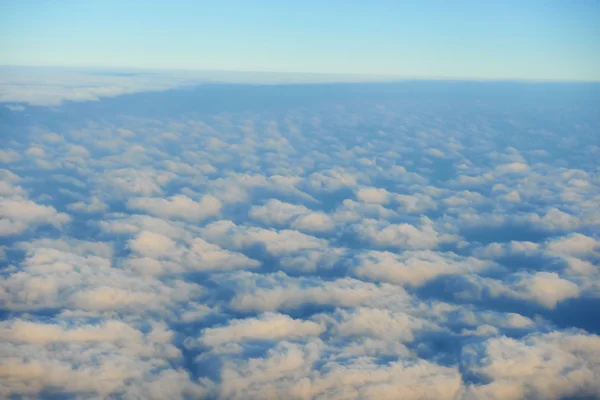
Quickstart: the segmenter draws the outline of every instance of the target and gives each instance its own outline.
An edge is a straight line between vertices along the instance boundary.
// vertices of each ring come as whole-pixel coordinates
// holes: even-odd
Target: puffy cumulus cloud
[[[530,214],[522,219],[527,222],[535,224],[545,229],[551,230],[566,231],[579,227],[582,223],[580,219],[576,216],[553,207],[552,207],[542,216],[535,214]]]
[[[42,392],[83,396],[113,396],[157,398],[160,393],[172,396],[204,396],[210,392],[210,387],[194,381],[181,367],[174,369],[171,365],[181,365],[182,353],[172,344],[174,333],[163,324],[155,323],[148,329],[142,330],[117,320],[107,320],[97,324],[56,325],[16,319],[0,323],[0,336],[3,342],[1,346],[4,360],[0,369],[0,373],[4,378],[0,386],[0,393],[6,397],[17,395],[34,396]],[[153,392],[157,387],[163,387],[159,392]]]
[[[357,176],[349,172],[342,168],[334,168],[329,170],[321,172],[316,172],[310,175],[309,180],[309,184],[312,189],[326,192],[335,191],[344,188],[357,186]]]
[[[374,284],[350,278],[342,278],[331,281],[325,281],[318,279],[291,277],[282,272],[268,275],[262,275],[246,272],[237,274],[231,277],[232,281],[224,281],[223,284],[231,285],[235,290],[236,295],[230,302],[231,307],[240,311],[271,311],[296,309],[308,305],[343,307],[356,307],[361,305],[377,307],[403,307],[412,299],[401,287],[383,284]]]
[[[491,338],[481,344],[469,346],[463,350],[463,358],[467,371],[481,377],[485,383],[469,385],[465,398],[482,399],[510,399],[537,398],[552,399],[575,398],[595,398],[600,396],[599,372],[600,368],[600,337],[578,332],[552,332],[544,334],[532,334],[520,340],[504,337]]]
[[[150,311],[170,315],[177,304],[186,302],[202,293],[202,288],[195,284],[175,279],[165,282],[148,277],[144,278],[113,267],[105,249],[96,249],[91,245],[86,245],[76,241],[72,244],[59,241],[42,241],[23,246],[27,249],[26,257],[17,270],[12,271],[0,285],[0,297],[4,308],[11,310],[39,310],[49,308],[55,308],[75,312],[82,311],[94,315],[110,313],[126,314]]]
[[[173,252],[177,251],[176,244],[173,240],[166,236],[161,234],[148,231],[142,231],[133,239],[129,240],[129,247],[134,251],[144,256],[154,257],[157,258],[170,256]]]
[[[125,197],[133,195],[149,196],[162,193],[162,186],[166,184],[176,176],[171,171],[155,171],[151,169],[143,169],[123,168],[121,169],[109,170],[103,173],[99,178],[99,184],[102,185],[111,196],[121,197]]]
[[[485,201],[485,197],[480,194],[476,192],[465,190],[466,191],[459,192],[448,197],[443,199],[442,201],[448,208],[463,207],[471,207],[479,204]]]
[[[223,177],[207,182],[211,191],[218,199],[227,204],[237,204],[249,200],[253,193],[261,190],[288,195],[293,195],[298,197],[303,200],[315,201],[310,195],[297,188],[301,180],[299,177],[287,175],[272,175],[268,177],[262,174],[238,173],[228,173]]]
[[[455,236],[447,233],[440,232],[433,226],[433,221],[426,217],[421,217],[421,226],[415,226],[407,223],[397,224],[392,224],[371,219],[365,219],[358,224],[354,225],[354,229],[361,239],[365,240],[378,247],[392,247],[410,249],[432,249],[437,247],[441,243],[457,240]]]
[[[262,245],[270,253],[276,256],[279,256],[303,250],[319,249],[328,247],[328,243],[326,240],[317,238],[294,230],[281,230],[279,231],[246,226],[239,226],[230,221],[221,220],[210,224],[202,228],[200,231],[202,237],[211,242],[216,243],[227,248],[241,249],[256,245]]]
[[[24,196],[27,192],[21,186],[15,185],[21,178],[17,175],[7,170],[0,169],[0,195],[3,198],[10,198],[16,196]]]
[[[6,164],[13,163],[17,162],[21,160],[21,157],[19,153],[13,150],[0,150],[0,163]]]
[[[8,236],[21,234],[30,228],[39,225],[52,225],[59,228],[70,221],[69,215],[57,211],[53,206],[42,205],[18,195],[10,197],[0,197],[0,236]]]
[[[159,233],[175,240],[190,241],[195,235],[186,228],[188,227],[182,221],[166,220],[145,215],[129,215],[118,213],[109,215],[105,220],[98,223],[103,232],[110,234],[123,235],[135,234],[145,230],[150,232]]]
[[[339,317],[340,321],[336,324],[333,329],[336,334],[342,336],[365,338],[365,337],[381,339],[388,341],[412,342],[416,331],[426,330],[430,331],[439,329],[436,325],[430,321],[402,312],[394,312],[384,309],[359,307],[351,311],[341,310]]]
[[[376,188],[373,187],[369,188],[362,188],[356,191],[356,195],[357,199],[363,202],[369,203],[382,204],[387,204],[390,199],[390,193],[386,189],[380,188]]]
[[[357,256],[358,264],[353,271],[356,276],[372,280],[381,281],[403,285],[419,286],[439,276],[476,273],[490,265],[490,263],[471,257],[462,257],[449,252],[444,253],[425,250],[420,251],[405,251],[400,254],[396,254],[388,252],[370,251]]]
[[[326,232],[332,230],[334,227],[334,223],[331,217],[324,213],[318,213],[314,212],[309,214],[303,215],[296,219],[291,225],[292,228],[300,230],[316,232]]]
[[[184,195],[176,195],[166,199],[160,198],[142,198],[130,199],[127,206],[132,209],[145,211],[152,215],[164,218],[184,219],[192,221],[198,221],[219,215],[221,208],[221,203],[216,197],[208,195],[202,197],[199,201],[195,201]]]
[[[379,204],[360,203],[350,199],[345,199],[340,206],[338,206],[332,215],[333,220],[340,223],[351,223],[359,221],[365,217],[375,219],[387,219],[398,215],[395,212]]]
[[[298,216],[310,213],[310,210],[305,206],[286,203],[276,199],[271,199],[262,206],[253,206],[249,214],[250,217],[263,223],[269,225],[275,224],[276,225],[283,225],[298,217]]]
[[[197,237],[192,239],[187,243],[179,243],[164,234],[143,230],[127,242],[129,247],[135,255],[124,261],[124,265],[143,275],[160,275],[170,273],[179,273],[187,271],[230,270],[244,268],[255,268],[261,264],[257,261],[249,258],[243,254],[230,251]]]
[[[445,367],[422,360],[403,360],[382,365],[369,358],[357,358],[344,362],[331,356],[323,362],[321,368],[315,370],[314,365],[328,349],[322,341],[314,340],[304,344],[297,344],[284,341],[268,351],[263,358],[251,358],[240,363],[232,361],[225,364],[221,373],[222,380],[220,394],[224,398],[276,399],[281,398],[348,399],[376,399],[400,397],[406,399],[453,399],[462,387],[459,371],[455,368]]]
[[[93,197],[87,202],[81,201],[73,203],[67,205],[67,209],[74,212],[91,213],[97,213],[106,211],[108,209],[108,205],[97,197]]]
[[[519,280],[514,283],[511,295],[527,299],[531,299],[549,308],[554,308],[558,302],[571,298],[579,297],[580,293],[579,287],[574,283],[568,280],[560,278],[557,273],[545,272],[539,272],[530,276],[526,275],[518,275]]]
[[[307,231],[319,232],[328,231],[334,228],[334,223],[331,217],[325,213],[321,212],[315,212],[304,206],[286,203],[276,199],[271,199],[262,206],[253,206],[250,211],[249,216],[254,219],[259,221],[266,225],[274,225],[278,226],[287,225],[295,229]]]
[[[271,340],[290,339],[311,336],[318,336],[326,329],[322,326],[312,321],[295,320],[284,314],[266,313],[256,318],[230,321],[228,325],[221,327],[209,328],[204,330],[199,340],[204,346],[216,346],[224,343],[245,341],[250,340]]]
[[[234,269],[250,267],[258,267],[260,263],[242,254],[226,250],[218,246],[207,242],[200,238],[195,238],[190,247],[190,251],[186,256],[186,260],[189,264],[194,266],[199,265],[198,269]]]
[[[511,241],[505,243],[493,242],[487,245],[474,249],[473,253],[477,257],[488,259],[492,259],[518,255],[530,255],[537,254],[542,250],[542,246],[538,243],[527,241]]]
[[[581,288],[575,283],[570,280],[562,278],[555,272],[537,272],[533,273],[523,272],[519,272],[507,277],[505,281],[489,278],[484,278],[474,275],[468,276],[469,282],[474,285],[459,295],[465,298],[480,298],[485,296],[516,299],[534,302],[546,308],[553,309],[560,302],[568,299],[581,297]]]
[[[592,237],[586,236],[579,233],[573,233],[562,237],[554,238],[546,243],[546,247],[548,251],[561,255],[574,256],[584,256],[593,254],[598,249],[600,249],[600,241]]]
[[[399,208],[404,211],[409,212],[420,212],[428,210],[437,208],[437,202],[430,196],[426,194],[422,193],[409,194],[411,195],[403,194],[399,194],[394,196],[395,201],[400,204]]]

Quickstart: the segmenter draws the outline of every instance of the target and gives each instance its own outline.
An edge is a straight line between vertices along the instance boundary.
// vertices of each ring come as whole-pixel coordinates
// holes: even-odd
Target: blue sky
[[[507,1],[499,2],[467,1],[375,1],[371,2],[313,1],[168,1],[101,1],[0,1],[0,65],[76,66],[165,69],[191,69],[372,74],[405,77],[452,78],[583,80],[600,80],[600,5],[593,1]]]

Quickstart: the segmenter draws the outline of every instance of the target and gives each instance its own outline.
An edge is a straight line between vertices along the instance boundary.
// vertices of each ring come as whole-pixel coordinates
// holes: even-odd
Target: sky
[[[594,1],[512,1],[493,2],[471,1],[374,1],[370,2],[320,1],[151,1],[6,1],[0,2],[0,65],[8,65],[252,71],[374,75],[407,78],[569,80],[600,81],[600,5]]]

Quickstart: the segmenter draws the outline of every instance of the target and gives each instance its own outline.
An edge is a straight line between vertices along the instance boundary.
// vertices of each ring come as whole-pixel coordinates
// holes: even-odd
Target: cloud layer
[[[95,89],[39,92],[17,88],[3,94],[0,185],[0,307],[0,396],[41,398],[238,399],[541,399],[600,398],[600,184],[597,103],[560,95],[571,86],[508,84],[421,82],[369,85],[300,85],[278,86],[212,85],[164,92],[189,81],[178,75],[165,82],[146,76],[116,78],[124,87],[101,89],[113,78],[80,76],[72,85],[96,85]],[[90,99],[94,102],[60,103]]]

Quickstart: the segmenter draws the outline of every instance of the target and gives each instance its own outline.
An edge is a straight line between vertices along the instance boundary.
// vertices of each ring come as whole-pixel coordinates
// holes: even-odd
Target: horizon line
[[[469,77],[451,76],[390,75],[354,72],[306,72],[284,71],[252,70],[212,69],[178,68],[165,68],[118,66],[102,66],[80,65],[76,66],[56,65],[31,65],[9,64],[0,64],[0,68],[5,69],[11,68],[42,69],[80,70],[115,71],[140,71],[170,73],[217,73],[242,74],[302,76],[308,77],[312,76],[329,77],[364,78],[369,80],[343,81],[301,82],[305,84],[346,83],[390,83],[406,81],[417,81],[480,82],[547,83],[600,83],[600,78],[596,80],[585,79],[533,78],[503,77],[481,77],[475,76]],[[268,83],[272,85],[287,83]],[[228,82],[233,84],[238,82]],[[262,82],[258,84],[268,84]],[[287,84],[295,84],[291,82]]]

